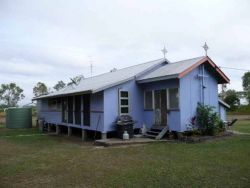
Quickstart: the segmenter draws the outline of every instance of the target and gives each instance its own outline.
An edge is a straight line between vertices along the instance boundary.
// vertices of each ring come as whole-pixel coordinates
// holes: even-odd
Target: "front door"
[[[155,90],[154,93],[154,102],[155,106],[154,110],[155,116],[155,125],[158,126],[166,126],[167,124],[167,94],[165,89],[163,90]]]

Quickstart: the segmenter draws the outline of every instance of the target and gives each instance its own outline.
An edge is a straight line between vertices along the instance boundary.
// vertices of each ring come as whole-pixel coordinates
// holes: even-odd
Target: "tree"
[[[223,99],[224,100],[226,96],[227,86],[226,84],[221,84],[221,94],[220,92],[219,97]]]
[[[23,94],[23,89],[22,89],[14,83],[9,83],[11,84],[1,84],[0,89],[0,100],[3,101],[3,106],[6,105],[8,107],[13,107],[17,106],[18,102],[24,98],[25,96]]]
[[[53,88],[57,91],[58,91],[64,88],[66,84],[61,80],[62,81],[58,81],[58,82]]]
[[[84,76],[83,75],[79,75],[73,78],[70,78],[71,81],[67,84],[68,86],[77,85],[81,82],[80,81],[84,79]]]
[[[217,132],[215,131],[222,131],[223,129],[223,123],[216,112],[214,112],[214,107],[207,105],[203,105],[199,103],[198,102],[197,111],[197,117],[196,121],[198,125],[198,129],[200,130],[203,135],[213,135]]]
[[[234,90],[230,90],[226,91],[226,96],[224,100],[224,101],[230,105],[230,109],[233,111],[237,109],[237,108],[240,104],[240,101],[239,96],[238,96],[236,91]]]
[[[242,79],[242,83],[243,89],[245,92],[245,96],[248,101],[249,105],[250,103],[250,72],[246,72],[243,76]]]
[[[243,75],[242,80],[242,84],[244,91],[250,91],[250,72],[247,72]]]
[[[48,90],[47,86],[43,83],[42,82],[38,82],[34,88],[33,89],[33,93],[35,96],[36,97],[43,95],[44,95],[48,94]]]
[[[250,90],[245,92],[245,96],[247,100],[249,105],[250,105]]]

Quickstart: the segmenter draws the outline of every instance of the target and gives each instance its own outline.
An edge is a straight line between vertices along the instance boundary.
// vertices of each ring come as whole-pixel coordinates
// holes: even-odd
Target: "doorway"
[[[163,90],[155,90],[154,93],[154,103],[155,109],[154,107],[155,121],[155,125],[158,126],[164,126],[164,128],[167,124],[167,94],[166,89],[161,89]]]

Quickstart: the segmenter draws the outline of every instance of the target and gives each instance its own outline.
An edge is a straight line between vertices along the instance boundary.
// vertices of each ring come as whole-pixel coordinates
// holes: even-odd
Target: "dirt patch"
[[[227,120],[230,121],[233,119],[244,120],[250,120],[250,115],[228,115],[228,116]]]
[[[5,117],[1,116],[0,117],[0,124],[5,124]]]
[[[227,132],[224,132],[218,135],[212,136],[184,136],[180,138],[180,142],[181,141],[189,143],[197,143],[201,142],[210,141],[224,139],[226,137],[232,136],[234,134],[231,132],[225,131]]]
[[[245,133],[233,130],[231,130],[227,131],[237,135],[250,135],[250,133]]]

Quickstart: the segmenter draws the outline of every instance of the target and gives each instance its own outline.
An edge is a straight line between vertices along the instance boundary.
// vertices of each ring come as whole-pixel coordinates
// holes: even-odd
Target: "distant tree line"
[[[0,87],[0,109],[1,109],[9,107],[14,107],[18,106],[18,102],[26,97],[24,96],[23,92],[23,89],[19,87],[16,83],[10,83],[8,84],[1,84]],[[74,85],[78,85],[83,78],[84,80],[84,76],[83,75],[79,75],[73,78],[70,78],[70,80],[68,83],[64,83],[62,80],[57,82],[54,86],[53,89],[48,88],[45,83],[39,82],[34,86],[33,91],[34,96],[36,97],[40,96],[45,95],[52,92],[61,90],[67,87],[74,87]]]
[[[79,75],[77,76],[69,79],[71,80],[67,83],[65,83],[61,80],[56,83],[53,87],[53,89],[48,88],[45,83],[39,82],[34,86],[33,91],[34,96],[36,97],[44,95],[51,93],[55,91],[58,91],[63,89],[67,87],[74,87],[74,85],[78,85],[80,82],[80,81],[84,79],[84,77],[83,75]]]
[[[238,91],[231,89],[227,90],[226,85],[223,85],[222,88],[222,92],[220,93],[220,97],[227,103],[230,105],[230,111],[235,111],[240,105],[240,99],[245,98],[247,101],[249,106],[250,104],[250,72],[247,72],[243,75],[242,80],[243,91]]]

